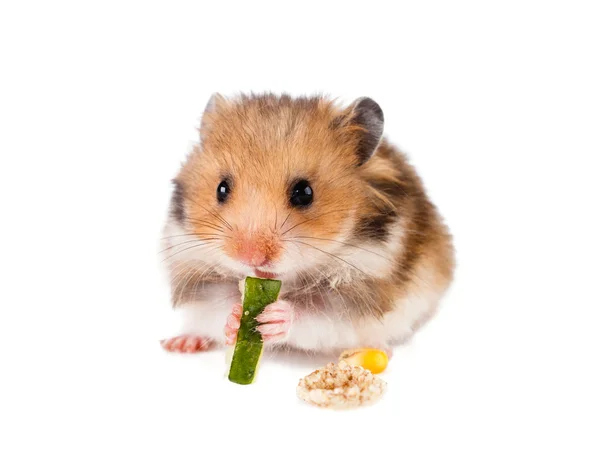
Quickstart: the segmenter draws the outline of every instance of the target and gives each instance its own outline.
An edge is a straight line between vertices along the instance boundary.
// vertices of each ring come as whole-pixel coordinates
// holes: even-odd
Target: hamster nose
[[[254,267],[258,267],[266,265],[269,261],[264,250],[262,250],[254,244],[250,243],[244,243],[240,249],[237,258],[243,263],[250,266]]]
[[[255,268],[265,266],[276,260],[281,252],[281,246],[278,239],[271,233],[249,233],[239,232],[226,244],[225,251],[234,259],[248,266]]]

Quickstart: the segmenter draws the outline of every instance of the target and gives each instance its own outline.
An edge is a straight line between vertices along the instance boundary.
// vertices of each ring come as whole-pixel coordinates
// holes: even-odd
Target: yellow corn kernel
[[[386,353],[378,349],[370,348],[362,348],[343,352],[340,356],[340,360],[346,361],[349,365],[358,365],[370,371],[374,374],[382,373],[386,368],[388,364],[388,358]]]

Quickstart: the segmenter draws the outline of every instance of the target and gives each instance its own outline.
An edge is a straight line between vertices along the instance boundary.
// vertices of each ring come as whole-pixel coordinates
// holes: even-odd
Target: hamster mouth
[[[264,279],[275,279],[277,278],[277,274],[268,272],[265,272],[258,269],[254,269],[254,273],[256,277]]]

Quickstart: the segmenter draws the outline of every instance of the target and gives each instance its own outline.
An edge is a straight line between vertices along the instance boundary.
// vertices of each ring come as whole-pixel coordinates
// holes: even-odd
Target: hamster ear
[[[370,98],[364,97],[355,100],[352,106],[350,124],[362,128],[358,145],[357,152],[359,159],[359,165],[363,164],[370,158],[377,148],[382,138],[384,123],[384,117],[383,112],[379,105]]]
[[[226,99],[221,94],[217,93],[213,93],[208,102],[204,110],[202,117],[201,126],[201,130],[206,130],[209,126],[211,115],[223,108],[226,104]]]
[[[213,93],[210,98],[205,108],[205,112],[212,112],[221,108],[225,105],[226,101],[225,97],[224,97],[219,93]]]

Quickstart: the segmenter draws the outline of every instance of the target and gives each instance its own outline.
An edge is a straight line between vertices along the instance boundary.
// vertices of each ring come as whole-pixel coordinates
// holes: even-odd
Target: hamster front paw
[[[283,341],[288,335],[291,325],[293,317],[293,310],[291,306],[287,301],[279,300],[267,306],[263,311],[255,320],[260,323],[257,328],[262,336],[263,342],[268,343]],[[240,321],[243,309],[242,304],[235,304],[231,312],[226,321],[225,331],[226,345],[233,345],[236,339],[238,330],[240,326]]]
[[[236,340],[238,330],[240,326],[240,321],[243,309],[242,304],[238,303],[233,306],[231,314],[227,318],[225,328],[225,341],[227,345],[233,345]]]
[[[257,329],[261,334],[264,342],[267,343],[279,342],[285,340],[289,333],[293,319],[293,308],[287,301],[279,300],[265,307],[264,311],[255,319],[260,323]]]

